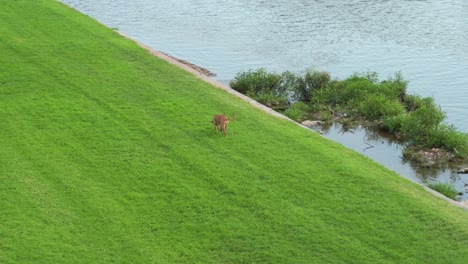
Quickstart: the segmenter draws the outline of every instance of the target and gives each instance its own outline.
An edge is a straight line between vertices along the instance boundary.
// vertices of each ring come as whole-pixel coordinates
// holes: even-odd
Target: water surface
[[[241,71],[263,67],[268,70],[280,72],[287,70],[300,74],[308,67],[330,72],[333,77],[343,79],[356,72],[377,72],[382,80],[401,70],[405,79],[409,81],[408,93],[433,97],[447,114],[447,122],[454,125],[461,131],[468,133],[468,53],[468,1],[464,0],[381,0],[377,1],[359,0],[247,0],[180,0],[174,1],[152,0],[62,0],[64,2],[110,27],[118,30],[156,49],[206,68],[216,74],[215,79],[227,84]],[[420,182],[434,179],[453,182],[458,191],[465,191],[464,184],[468,182],[467,176],[454,173],[454,168],[447,167],[436,170],[427,170],[415,167],[401,159],[401,146],[385,139],[371,139],[363,129],[355,129],[353,133],[342,134],[338,127],[333,126],[325,132],[326,136],[368,156],[402,175]],[[365,149],[370,142],[375,147]]]
[[[432,96],[448,115],[447,121],[463,131],[468,132],[468,124],[465,117],[468,113],[468,6],[467,0],[419,0],[372,1],[364,0],[329,1],[311,0],[247,0],[182,0],[174,1],[152,0],[64,0],[62,1],[93,17],[110,27],[117,28],[124,33],[157,49],[206,68],[217,74],[216,79],[228,84],[239,71],[262,67],[278,72],[289,70],[299,73],[307,68],[313,68],[330,72],[335,77],[342,79],[356,72],[376,71],[383,80],[399,70],[409,82],[409,92],[425,96]]]

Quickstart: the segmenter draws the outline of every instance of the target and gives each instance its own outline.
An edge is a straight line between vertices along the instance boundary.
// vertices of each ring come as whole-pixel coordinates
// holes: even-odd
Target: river
[[[238,72],[263,67],[270,71],[280,72],[288,70],[299,74],[310,68],[329,72],[333,78],[343,79],[357,72],[377,72],[382,80],[400,71],[409,83],[407,93],[433,97],[447,115],[447,122],[463,132],[468,132],[468,0],[381,0],[377,1],[361,0],[268,0],[180,0],[174,1],[152,0],[61,0],[65,3],[113,28],[156,49],[203,67],[216,74],[215,79],[226,84],[235,77]],[[325,135],[368,156],[391,169],[409,178],[421,182],[431,179],[452,182],[458,191],[467,191],[463,184],[468,183],[468,177],[454,172],[455,168],[446,167],[436,171],[416,168],[401,160],[400,146],[378,138],[373,148],[366,148],[366,131],[359,129],[344,136],[334,125]],[[467,192],[461,199],[468,199]]]

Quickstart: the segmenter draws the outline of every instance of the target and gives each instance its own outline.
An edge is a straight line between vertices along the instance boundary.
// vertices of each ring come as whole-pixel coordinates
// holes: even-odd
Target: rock
[[[409,153],[404,154],[404,157],[409,158],[414,161],[418,162],[421,166],[427,167],[431,167],[441,163],[449,161],[453,156],[452,154],[448,152],[441,149],[433,148],[431,149],[423,149],[417,150],[412,153],[407,154]]]
[[[458,170],[457,173],[464,174],[468,174],[468,168],[465,168]]]
[[[315,121],[310,120],[306,120],[301,123],[301,124],[308,127],[314,127],[324,124],[322,123],[324,122],[320,121],[315,120]]]

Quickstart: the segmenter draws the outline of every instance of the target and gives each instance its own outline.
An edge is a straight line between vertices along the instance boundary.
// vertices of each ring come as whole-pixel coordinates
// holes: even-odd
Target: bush
[[[302,102],[299,101],[291,105],[284,113],[287,116],[292,119],[296,121],[301,121],[305,119],[309,112],[310,108],[306,103]]]
[[[380,92],[390,99],[398,99],[399,102],[404,102],[406,97],[406,93],[408,81],[404,80],[402,75],[401,72],[397,72],[394,76],[389,78],[381,83],[379,88]]]
[[[381,119],[379,118],[386,117],[397,116],[402,114],[406,112],[404,106],[399,103],[399,102],[395,100],[391,100],[387,99],[384,95],[378,94],[369,94],[364,98],[362,102],[360,102],[357,108],[359,113],[365,117],[372,120]]]
[[[238,73],[234,80],[230,82],[231,88],[244,94],[258,95],[265,94],[269,94],[280,95],[276,89],[281,79],[281,75],[273,73],[268,73],[263,67],[254,71],[250,70],[248,72],[244,72]]]
[[[250,96],[260,103],[271,108],[275,110],[284,110],[288,108],[289,104],[288,99],[282,96],[277,96],[273,94],[269,93],[271,94],[263,94],[254,96]]]
[[[378,89],[379,85],[372,80],[365,76],[356,74],[351,77],[340,82],[338,86],[339,95],[337,99],[337,103],[341,105],[346,105],[355,107],[360,102],[367,96],[371,94],[378,94]]]
[[[417,95],[406,95],[404,98],[403,104],[404,104],[408,112],[414,111],[418,109],[424,104],[424,99]]]
[[[444,182],[430,182],[432,183],[428,183],[428,187],[438,192],[451,199],[456,200],[457,200],[457,197],[459,194],[453,186],[452,184]]]
[[[328,83],[328,85],[320,89],[316,89],[312,91],[312,94],[311,103],[315,105],[329,105],[330,107],[334,107],[338,105],[341,105],[344,100],[343,101],[341,93],[342,89],[342,86],[341,81],[335,80],[333,80]]]
[[[402,130],[406,137],[412,140],[415,144],[429,147],[433,147],[433,144],[428,144],[441,124],[441,123],[446,117],[439,107],[435,105],[432,98],[425,98],[422,105],[418,109],[414,111],[409,113],[405,123],[403,123]]]
[[[442,148],[455,154],[457,157],[464,158],[468,157],[468,134],[457,131],[455,127],[452,125],[441,124],[438,129],[433,131],[428,139],[427,143],[428,147],[433,147]]]
[[[306,103],[310,103],[312,99],[313,91],[325,88],[329,84],[331,79],[329,73],[325,72],[321,72],[314,70],[308,69],[303,77],[299,77],[296,79],[296,83],[294,87],[294,96],[296,100],[301,101]]]
[[[275,110],[284,111],[285,115],[296,121],[302,120],[312,111],[320,115],[322,120],[332,120],[335,113],[339,112],[340,116],[355,117],[362,116],[370,120],[381,120],[381,128],[397,135],[410,146],[420,149],[427,148],[438,148],[448,151],[461,158],[468,158],[468,134],[460,133],[453,127],[442,123],[446,116],[430,97],[423,98],[416,95],[406,95],[407,83],[399,72],[380,83],[376,72],[355,74],[344,80],[332,80],[329,73],[309,69],[302,77],[287,71],[281,74],[269,73],[263,68],[257,70],[239,73],[230,84],[232,88]]]
[[[398,133],[402,131],[402,127],[406,125],[407,120],[407,116],[409,116],[405,113],[393,116],[385,117],[382,125],[384,129],[391,133]]]

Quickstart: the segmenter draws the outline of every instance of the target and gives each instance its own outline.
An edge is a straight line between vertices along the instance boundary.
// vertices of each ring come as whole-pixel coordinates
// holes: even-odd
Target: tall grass
[[[305,103],[301,101],[298,101],[290,106],[284,113],[287,116],[293,120],[300,122],[301,121],[306,120],[304,119],[308,116],[310,107]]]
[[[426,192],[421,186],[412,183],[357,153],[287,121],[275,118],[167,63],[154,57],[134,43],[56,1],[0,1],[0,149],[0,263],[254,263],[464,263],[468,255],[468,216],[465,210],[451,206]],[[215,113],[236,113],[237,119],[231,123],[227,137],[215,132],[210,121]]]
[[[454,188],[452,184],[445,182],[430,182],[429,184],[428,182],[428,187],[438,192],[451,199],[456,200],[458,199],[459,192]]]

